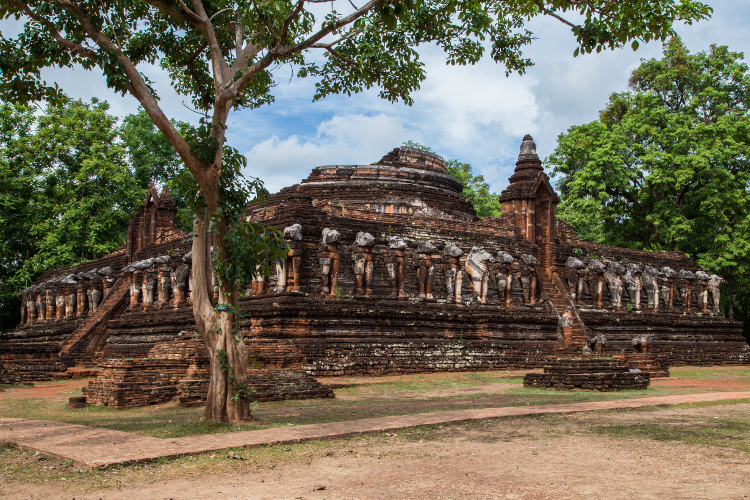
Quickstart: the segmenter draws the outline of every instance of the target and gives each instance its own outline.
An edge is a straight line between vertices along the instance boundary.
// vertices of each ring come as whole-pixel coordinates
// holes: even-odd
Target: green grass
[[[417,402],[411,390],[400,393],[393,392],[389,397],[366,397],[352,401],[333,399],[296,400],[260,403],[254,414],[264,423],[241,426],[200,422],[203,408],[181,408],[174,403],[124,410],[116,410],[104,407],[90,406],[79,409],[68,409],[65,402],[56,402],[37,399],[21,399],[0,401],[0,415],[6,417],[29,418],[60,421],[136,433],[162,438],[168,438],[202,434],[214,434],[271,427],[333,422],[357,419],[420,413],[492,407],[558,404],[655,396],[670,393],[659,389],[648,389],[644,391],[624,391],[617,393],[572,392],[525,388],[519,385],[497,394],[478,393],[462,396],[420,398]]]
[[[261,422],[244,426],[200,422],[203,408],[181,408],[174,403],[124,410],[91,406],[80,409],[67,409],[66,403],[39,399],[0,399],[0,416],[61,421],[165,438],[202,434],[214,434],[279,426],[325,423],[366,418],[478,408],[548,405],[651,397],[685,393],[685,389],[673,389],[657,386],[638,391],[632,390],[604,393],[585,391],[560,391],[523,387],[517,372],[463,372],[407,375],[395,377],[373,378],[349,378],[343,380],[360,384],[336,390],[337,399],[294,400],[260,403],[254,414]],[[742,367],[692,368],[675,369],[675,376],[710,377],[715,380],[734,378],[750,374],[750,368]],[[43,385],[61,384],[66,382],[48,382]]]
[[[262,428],[261,424],[241,426],[226,424],[213,424],[200,421],[203,408],[182,408],[173,403],[126,410],[117,410],[104,407],[92,406],[70,410],[65,402],[53,402],[37,399],[19,399],[0,402],[0,415],[4,417],[30,418],[59,421],[147,435],[162,438],[166,438],[202,434],[217,434],[227,432]]]
[[[422,374],[391,377],[373,383],[373,378],[361,377],[354,377],[346,380],[353,382],[357,385],[336,390],[337,395],[346,396],[354,396],[382,394],[391,394],[406,391],[430,391],[456,389],[468,389],[494,383],[501,383],[522,384],[522,378],[514,372],[461,372],[459,373]],[[357,384],[358,381],[367,381],[361,385]]]
[[[692,445],[696,444],[731,448],[745,452],[750,452],[750,422],[746,419],[728,419],[724,418],[711,421],[698,420],[691,422],[670,425],[666,424],[626,424],[598,425],[593,427],[592,431],[597,434],[611,437],[623,437],[649,439],[660,441],[676,441]]]

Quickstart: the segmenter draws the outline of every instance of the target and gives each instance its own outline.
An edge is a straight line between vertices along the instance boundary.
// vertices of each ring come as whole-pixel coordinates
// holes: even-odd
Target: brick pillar
[[[31,294],[29,295],[25,304],[27,311],[27,323],[32,323],[36,321],[38,316],[37,312],[36,301]]]
[[[169,305],[171,284],[170,276],[171,270],[169,266],[164,265],[159,267],[158,278],[158,305],[159,309],[163,309]]]
[[[139,270],[135,270],[131,273],[129,273],[129,287],[131,291],[130,300],[130,308],[132,312],[139,309],[141,301],[142,287],[141,289],[142,276],[142,272]]]
[[[22,294],[21,297],[21,308],[20,312],[21,318],[21,322],[20,322],[22,325],[27,323],[27,306],[28,294]]]
[[[706,282],[698,279],[696,281],[698,288],[698,297],[699,307],[704,314],[708,314],[708,291]],[[688,297],[688,301],[691,299]]]
[[[635,297],[635,304],[634,306],[636,310],[641,310],[641,291],[642,285],[641,274],[636,274],[635,277],[636,282]]]
[[[88,306],[87,291],[90,285],[90,280],[81,280],[77,286],[76,316],[76,317],[80,318],[86,314]]]
[[[65,319],[73,319],[76,314],[77,284],[69,284],[65,286]]]
[[[36,296],[36,301],[37,321],[41,322],[45,321],[46,305],[46,300],[47,290],[43,290]]]
[[[54,297],[54,307],[55,313],[53,317],[59,320],[63,320],[65,317],[65,300],[64,287],[60,286],[61,287],[56,287]]]

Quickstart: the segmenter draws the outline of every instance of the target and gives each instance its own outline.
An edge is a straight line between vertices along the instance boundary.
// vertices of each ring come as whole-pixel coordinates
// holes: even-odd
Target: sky
[[[612,93],[625,91],[630,72],[644,59],[661,57],[661,42],[642,43],[637,51],[627,48],[573,57],[576,41],[568,28],[550,17],[533,19],[528,27],[538,38],[523,51],[536,64],[523,75],[505,76],[505,68],[487,57],[475,66],[446,66],[443,52],[433,47],[420,48],[420,57],[426,63],[427,78],[413,96],[414,106],[380,100],[377,88],[352,96],[331,96],[313,103],[314,80],[291,78],[289,66],[276,71],[275,102],[258,109],[233,112],[228,119],[228,141],[249,159],[246,174],[261,178],[272,193],[304,179],[319,165],[370,164],[409,139],[430,147],[446,159],[466,161],[489,182],[492,190],[499,193],[509,183],[523,135],[532,134],[543,159],[555,149],[557,137],[571,126],[594,121]],[[692,53],[707,50],[710,44],[726,45],[732,50],[750,55],[750,5],[742,0],[704,0],[715,9],[711,19],[690,26],[678,25],[674,27]],[[107,88],[101,75],[87,71],[55,68],[42,74],[49,81],[57,81],[70,97],[86,99],[96,97],[109,101],[113,115],[124,116],[137,110],[138,103],[131,96],[120,97]],[[169,78],[161,69],[151,67],[144,71],[155,83],[166,115],[179,120],[197,122],[198,116],[185,107],[186,98],[169,92]],[[3,20],[0,29],[7,37],[16,27]]]

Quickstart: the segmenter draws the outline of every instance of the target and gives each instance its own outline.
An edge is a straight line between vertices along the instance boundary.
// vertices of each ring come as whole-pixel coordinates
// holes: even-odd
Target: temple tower
[[[539,247],[539,254],[540,266],[549,272],[552,266],[553,258],[553,250],[556,234],[556,221],[555,210],[559,198],[550,184],[548,176],[544,172],[541,162],[536,152],[536,146],[531,135],[526,135],[523,140],[514,174],[509,178],[510,184],[501,194],[499,198],[503,214],[513,214],[515,225],[520,228],[521,235]]]
[[[135,253],[142,250],[150,244],[163,242],[165,236],[175,229],[177,209],[171,194],[165,184],[160,195],[157,191],[155,184],[152,182],[143,204],[129,224],[126,241],[126,252],[128,256],[128,262],[132,262]]]

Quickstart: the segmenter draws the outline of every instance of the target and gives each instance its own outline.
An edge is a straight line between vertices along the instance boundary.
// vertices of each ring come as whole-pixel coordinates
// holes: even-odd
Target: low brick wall
[[[163,403],[172,400],[177,394],[177,386],[187,372],[188,362],[183,360],[170,359],[127,359],[125,360],[112,360],[101,365],[101,370],[97,378],[89,382],[88,386],[83,389],[83,393],[87,398],[87,403],[99,406],[107,406],[115,408],[129,408]]]
[[[528,373],[524,376],[524,386],[541,388],[569,390],[592,390],[605,392],[632,389],[646,389],[651,381],[648,373],[633,373],[616,359],[585,359],[567,358],[551,361],[544,369],[543,373],[534,372]]]
[[[89,404],[119,408],[129,408],[164,403],[177,398],[182,406],[196,406],[206,402],[209,382],[209,361],[206,350],[200,339],[181,339],[170,342],[157,343],[145,359],[115,359],[102,363],[100,373],[83,391]],[[330,398],[335,396],[333,391],[299,369],[257,369],[252,363],[248,370],[248,387],[253,393],[253,400],[262,402],[289,399]]]
[[[50,359],[21,359],[19,360],[0,361],[0,383],[5,384],[15,384],[29,382],[36,382],[71,378],[67,371],[67,366],[58,360]]]

